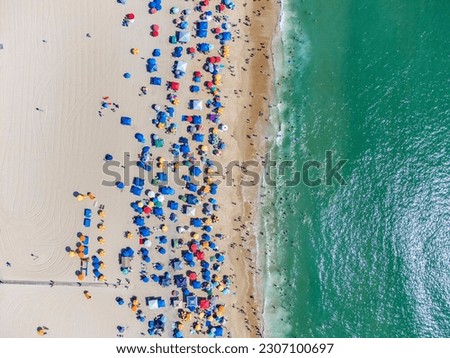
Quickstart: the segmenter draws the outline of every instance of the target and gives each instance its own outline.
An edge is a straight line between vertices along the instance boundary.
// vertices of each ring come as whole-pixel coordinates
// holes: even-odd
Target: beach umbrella
[[[165,225],[164,224],[161,228],[161,229],[163,232],[167,232],[168,231],[168,227]]]
[[[144,246],[149,247],[151,247],[152,244],[150,240],[145,240],[144,242]]]
[[[158,37],[159,36],[159,32],[154,30],[154,31],[151,32],[151,36],[154,37]]]
[[[166,253],[166,249],[162,247],[161,246],[158,250],[159,253],[161,254],[165,254]]]
[[[156,263],[155,265],[155,269],[159,271],[163,270],[164,266],[160,263]]]
[[[134,13],[128,13],[130,14],[126,14],[126,19],[131,20],[135,19],[135,17]]]
[[[123,77],[127,79],[131,78],[131,74],[127,72],[126,73],[125,72],[123,76],[125,76]]]
[[[119,181],[120,182],[116,182],[116,187],[119,189],[124,189],[124,183]]]
[[[135,137],[138,141],[138,142],[143,143],[145,143],[145,136],[141,133],[137,133],[136,132]]]
[[[154,24],[150,27],[152,27],[152,30],[157,31],[159,31],[160,27],[158,26],[160,25]]]
[[[146,263],[150,263],[151,260],[149,256],[144,256],[143,259]]]
[[[139,49],[137,48],[132,48],[131,51],[132,54],[137,55],[139,54]]]
[[[77,276],[78,280],[82,281],[83,279],[84,281],[85,275],[82,273],[81,273]]]
[[[145,275],[141,275],[141,281],[145,283],[148,283],[149,282],[149,278]]]
[[[196,280],[197,276],[195,272],[191,272],[189,275],[189,279],[192,281]]]
[[[105,160],[112,160],[113,158],[114,157],[110,154],[106,154],[105,156]]]

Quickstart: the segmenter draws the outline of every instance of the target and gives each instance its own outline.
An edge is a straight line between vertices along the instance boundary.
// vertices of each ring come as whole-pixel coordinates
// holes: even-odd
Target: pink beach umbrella
[[[160,25],[154,24],[153,23],[152,28],[154,31],[159,31],[160,27],[158,26]]]

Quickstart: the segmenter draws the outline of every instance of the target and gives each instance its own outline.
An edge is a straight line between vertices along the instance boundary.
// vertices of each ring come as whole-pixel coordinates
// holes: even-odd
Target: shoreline
[[[255,160],[260,163],[264,160],[264,156],[270,146],[271,129],[270,116],[270,110],[275,94],[275,73],[273,53],[273,43],[276,39],[273,35],[274,31],[278,31],[278,26],[281,13],[279,3],[268,2],[264,5],[253,2],[251,6],[243,7],[243,17],[248,16],[252,25],[243,27],[243,35],[240,40],[240,51],[236,52],[237,56],[231,56],[234,64],[244,57],[249,61],[244,64],[239,72],[242,80],[237,80],[244,95],[236,105],[242,109],[236,111],[236,117],[246,121],[246,131],[240,131],[237,125],[233,137],[236,142],[238,150],[236,158],[241,162]],[[238,322],[241,315],[244,320],[246,328],[236,332],[238,337],[263,337],[265,332],[264,321],[264,289],[262,259],[258,239],[258,233],[260,229],[260,198],[261,182],[254,186],[237,187],[235,195],[242,204],[238,212],[234,214],[233,221],[239,225],[233,228],[238,234],[233,235],[233,242],[242,245],[236,254],[230,249],[231,258],[237,270],[245,273],[246,277],[241,280],[240,289],[247,288],[238,294],[238,301],[246,303],[240,306],[238,310],[233,310],[233,320]],[[263,168],[259,167],[259,174],[262,179]],[[241,180],[243,176],[239,176],[235,180]],[[249,43],[244,40],[248,35]],[[234,16],[239,16],[241,12],[237,12]],[[243,256],[245,260],[238,259]]]

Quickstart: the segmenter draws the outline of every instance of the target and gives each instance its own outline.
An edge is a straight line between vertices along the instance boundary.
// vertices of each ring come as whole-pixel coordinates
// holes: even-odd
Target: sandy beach
[[[221,57],[223,68],[218,86],[223,113],[219,119],[229,130],[220,132],[218,124],[206,119],[210,113],[216,113],[218,107],[205,107],[208,100],[214,97],[204,83],[214,77],[203,69],[209,56],[220,56],[221,44],[210,31],[206,39],[192,36],[179,59],[170,55],[179,44],[170,44],[168,39],[180,30],[172,21],[179,18],[183,9],[189,9],[188,28],[194,34],[195,23],[205,11],[194,11],[200,1],[164,0],[162,10],[150,15],[148,2],[127,1],[124,6],[113,0],[75,2],[43,0],[0,1],[0,337],[37,337],[37,327],[47,327],[45,337],[149,337],[149,322],[162,313],[165,318],[163,337],[173,337],[179,331],[185,337],[215,336],[212,327],[223,327],[223,337],[255,337],[263,334],[261,272],[257,261],[256,231],[258,230],[258,185],[244,188],[239,185],[240,175],[236,170],[231,186],[219,185],[217,195],[190,193],[198,197],[195,218],[180,212],[185,203],[180,197],[189,193],[171,175],[175,160],[171,150],[181,137],[189,138],[192,155],[218,161],[224,166],[234,160],[241,162],[255,158],[260,161],[265,151],[272,80],[271,41],[278,20],[278,5],[274,1],[239,3],[234,10],[225,8],[220,14],[215,8],[221,3],[213,0],[204,10],[213,12],[208,29],[220,27],[223,22],[230,28],[219,32],[231,32],[230,58]],[[158,192],[158,186],[150,183],[158,171],[157,158],[163,157],[169,165],[167,186],[176,190],[162,201],[165,219],[136,212],[157,202],[145,194],[149,189]],[[212,277],[208,280],[188,280],[186,288],[191,295],[207,301],[208,308],[192,310],[192,317],[185,321],[179,316],[179,308],[187,312],[182,288],[177,288],[172,280],[175,275],[189,276],[192,271],[201,278],[207,261]],[[141,196],[130,194],[133,178],[143,174],[133,165],[129,175],[124,176],[128,160],[138,161],[144,146],[149,146],[154,166],[151,177],[147,178]],[[186,131],[189,124],[181,121],[182,116],[202,115],[202,127],[197,132],[205,135],[205,143],[194,142]],[[153,105],[176,110],[169,124],[176,124],[176,134],[168,132],[169,123],[159,129],[153,120],[158,117]],[[105,169],[107,153],[120,163],[115,169],[126,187],[121,191]],[[126,275],[121,271],[120,256],[128,246],[134,250],[133,270]],[[140,216],[152,232],[148,239],[152,246],[144,246],[145,236],[140,241],[138,227],[133,221]],[[207,143],[212,130],[226,144],[222,155],[213,155],[213,145]],[[186,54],[187,47],[210,42],[215,48],[208,54]],[[198,248],[193,252],[195,256],[191,267],[182,253],[192,251],[191,241],[204,234],[213,237],[207,241],[198,239]],[[186,61],[186,75],[174,79],[173,61]],[[153,310],[146,306],[146,297],[160,297],[166,306]],[[89,236],[89,254],[79,256],[80,235]],[[80,281],[80,257],[89,258],[89,274]],[[165,287],[151,278],[169,272],[171,284]],[[104,276],[96,279],[93,272],[94,256],[104,263],[99,269]],[[216,200],[220,207],[209,214],[201,213],[204,205]],[[203,109],[195,112],[187,107],[193,98],[203,101]],[[158,70],[152,74],[146,68],[148,58],[156,58]],[[166,81],[179,82],[179,92],[166,90]],[[165,141],[161,148],[152,144],[150,135],[155,134]],[[91,210],[91,227],[84,227],[85,209]],[[190,174],[190,166],[179,165],[179,177]],[[162,78],[162,86],[150,86],[150,76]],[[180,307],[170,307],[176,289],[180,298]],[[184,266],[177,273],[170,262],[178,258]],[[195,71],[203,72],[199,84],[191,80]],[[121,116],[133,119],[130,127],[121,125]],[[172,239],[182,238],[183,244],[178,248],[171,246]],[[140,250],[147,249],[152,260],[147,264]],[[200,217],[203,226],[196,228],[189,221]],[[179,105],[167,101],[168,94],[176,95]],[[169,200],[178,203],[179,209],[168,209]],[[145,144],[136,139],[136,132],[145,135]],[[152,25],[159,25],[158,36],[152,36]],[[215,21],[214,16],[229,16],[228,21]],[[123,27],[127,13],[135,17]],[[133,312],[133,296],[141,303]],[[203,288],[192,288],[192,281],[199,281]],[[171,7],[179,7],[180,13],[170,14]],[[180,233],[176,228],[189,226],[189,230]],[[160,48],[161,57],[154,57],[154,50]],[[199,93],[191,93],[192,86],[199,86]],[[221,221],[210,224],[216,215]],[[209,148],[199,153],[202,144]],[[204,252],[201,260],[195,251]],[[143,85],[148,89],[147,95],[142,92]],[[178,219],[168,220],[173,213]],[[118,296],[125,304],[118,305]]]

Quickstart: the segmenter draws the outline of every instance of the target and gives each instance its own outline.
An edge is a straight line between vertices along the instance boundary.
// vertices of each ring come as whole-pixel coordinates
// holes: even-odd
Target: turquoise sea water
[[[301,170],[303,162],[314,159],[324,162],[326,150],[332,150],[335,158],[349,160],[341,171],[348,185],[308,187],[303,184],[288,188],[280,176],[275,188],[264,188],[267,195],[262,211],[261,250],[266,252],[265,320],[267,336],[305,337],[450,337],[450,38],[449,33],[450,1],[434,0],[284,0],[282,44],[278,44],[280,56],[276,59],[277,77],[281,85],[277,87],[278,111],[273,113],[274,126],[279,132],[270,154],[278,161],[296,159],[295,170]],[[322,172],[310,170],[315,176]]]

